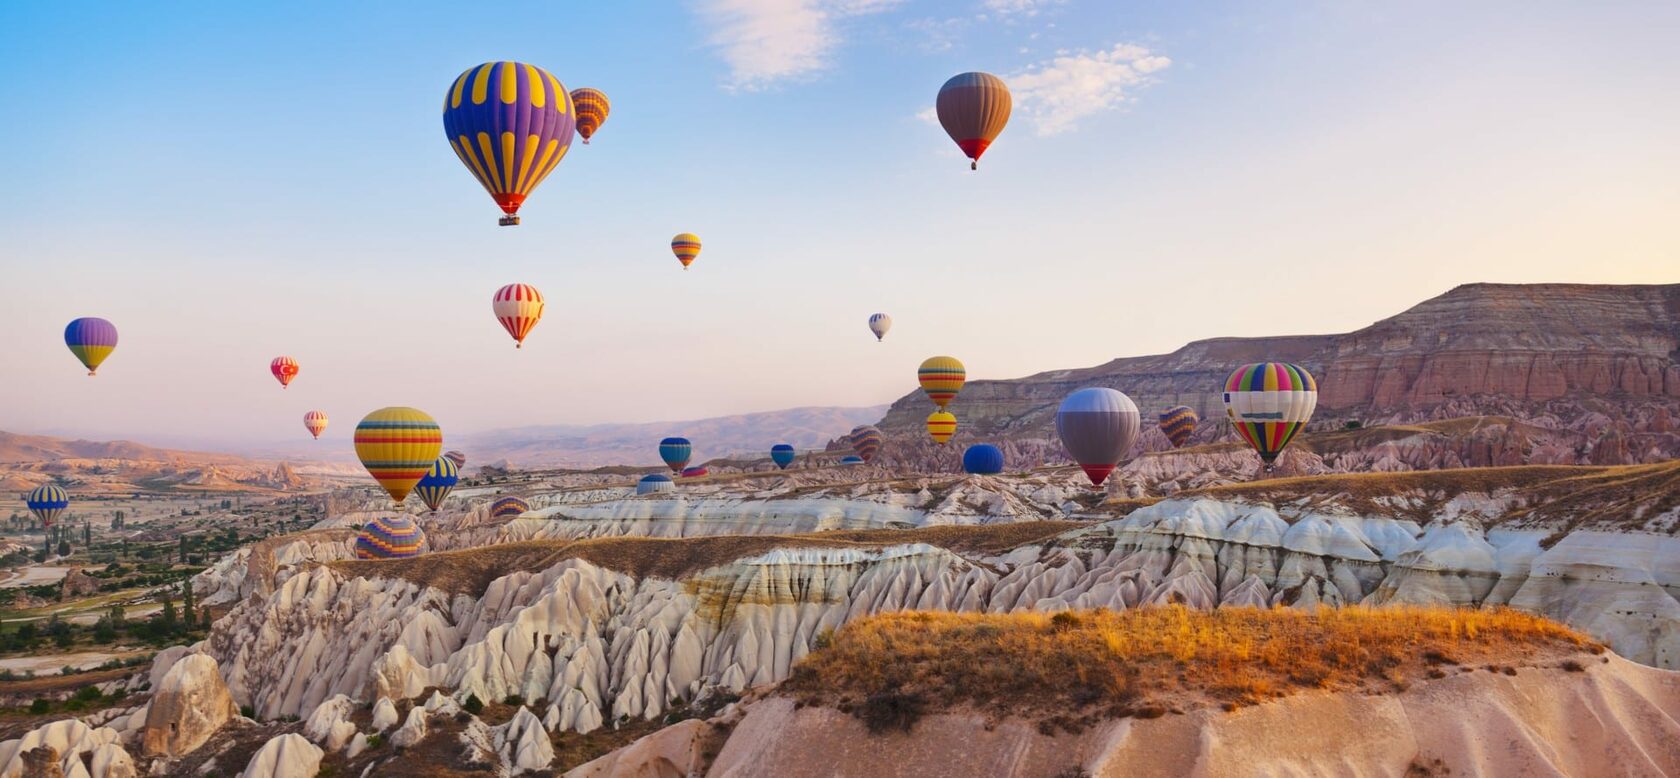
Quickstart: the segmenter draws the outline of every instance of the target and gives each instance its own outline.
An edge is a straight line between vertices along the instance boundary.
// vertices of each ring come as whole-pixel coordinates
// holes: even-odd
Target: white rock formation
[[[288,733],[269,739],[252,757],[238,778],[308,778],[318,774],[324,751],[297,733]]]
[[[373,710],[371,724],[372,730],[377,733],[381,733],[396,725],[399,720],[399,714],[394,704],[390,698],[385,696],[380,696]]]
[[[133,762],[120,745],[119,732],[105,727],[93,728],[74,718],[49,723],[25,733],[21,738],[0,742],[0,778],[34,778],[25,771],[25,753],[44,746],[57,753],[59,770],[67,776],[80,775],[96,778],[124,778],[132,775]],[[104,753],[103,761],[95,758],[95,772],[90,773],[82,762],[82,755]],[[127,765],[128,773],[123,772],[123,765]]]
[[[396,747],[410,747],[420,742],[426,735],[428,731],[427,722],[427,712],[422,706],[411,709],[405,723],[391,735],[390,742]]]
[[[304,733],[310,740],[320,745],[327,751],[337,751],[345,747],[357,733],[356,725],[349,719],[357,704],[348,697],[339,693],[318,705],[305,722]]]
[[[177,661],[163,677],[148,705],[146,721],[140,735],[145,753],[176,757],[189,753],[201,745],[231,718],[238,715],[238,709],[222,680],[216,660],[206,654],[192,654]]]
[[[505,774],[512,775],[547,768],[555,756],[549,737],[540,720],[527,708],[521,707],[508,723],[495,728],[495,741]]]

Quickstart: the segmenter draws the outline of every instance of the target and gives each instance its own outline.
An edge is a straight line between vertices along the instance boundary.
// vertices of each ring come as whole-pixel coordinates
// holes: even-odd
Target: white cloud
[[[1010,16],[1034,16],[1042,9],[1058,4],[1063,0],[985,0],[982,4],[984,8],[1000,17],[1006,18]]]
[[[836,22],[846,18],[884,12],[902,0],[702,0],[697,8],[712,30],[709,40],[730,67],[729,88],[758,91],[779,81],[811,76],[829,67],[831,52],[842,41]]]
[[[1153,75],[1171,65],[1170,59],[1135,44],[1117,44],[1110,49],[1096,52],[1058,52],[1056,57],[1004,78],[1012,94],[1017,111],[1033,124],[1038,135],[1047,136],[1075,129],[1080,120],[1125,103],[1136,89],[1154,82]]]

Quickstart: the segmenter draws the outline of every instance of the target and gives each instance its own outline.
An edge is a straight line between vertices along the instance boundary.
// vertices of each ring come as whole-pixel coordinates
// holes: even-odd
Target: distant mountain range
[[[103,459],[160,462],[189,462],[199,464],[243,464],[247,461],[243,457],[227,454],[165,449],[125,440],[105,441],[72,440],[48,436],[19,434],[0,431],[0,464],[49,462],[71,459],[99,460]]]
[[[822,448],[827,441],[850,431],[855,425],[876,423],[886,411],[887,405],[861,407],[807,407],[687,421],[585,425],[545,425],[467,434],[449,441],[469,456],[469,467],[505,460],[517,467],[562,467],[589,468],[608,465],[658,465],[658,441],[667,436],[685,436],[693,442],[695,462],[740,455],[767,456],[770,446],[784,442],[801,449]]]

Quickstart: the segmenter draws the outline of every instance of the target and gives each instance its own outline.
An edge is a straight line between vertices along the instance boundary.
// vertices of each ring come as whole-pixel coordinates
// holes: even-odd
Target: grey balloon
[[[1101,483],[1131,448],[1139,433],[1141,416],[1135,403],[1123,393],[1112,388],[1090,387],[1073,392],[1061,403],[1056,416],[1056,426],[1059,437],[1074,460],[1080,464],[1095,483]]]

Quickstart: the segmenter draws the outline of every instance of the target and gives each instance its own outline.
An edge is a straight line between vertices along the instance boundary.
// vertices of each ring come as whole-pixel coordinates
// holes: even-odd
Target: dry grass
[[[1321,609],[1312,613],[1291,609],[1224,608],[1210,613],[1170,606],[1116,612],[1104,610],[996,615],[916,612],[879,615],[848,624],[799,664],[780,690],[804,704],[831,704],[854,713],[877,731],[906,728],[922,713],[966,705],[996,714],[1039,716],[1053,728],[1075,729],[1105,716],[1155,716],[1210,705],[1232,709],[1310,689],[1398,692],[1420,678],[1457,672],[1473,663],[1529,666],[1604,649],[1584,635],[1542,618],[1517,611],[1410,607]]]

